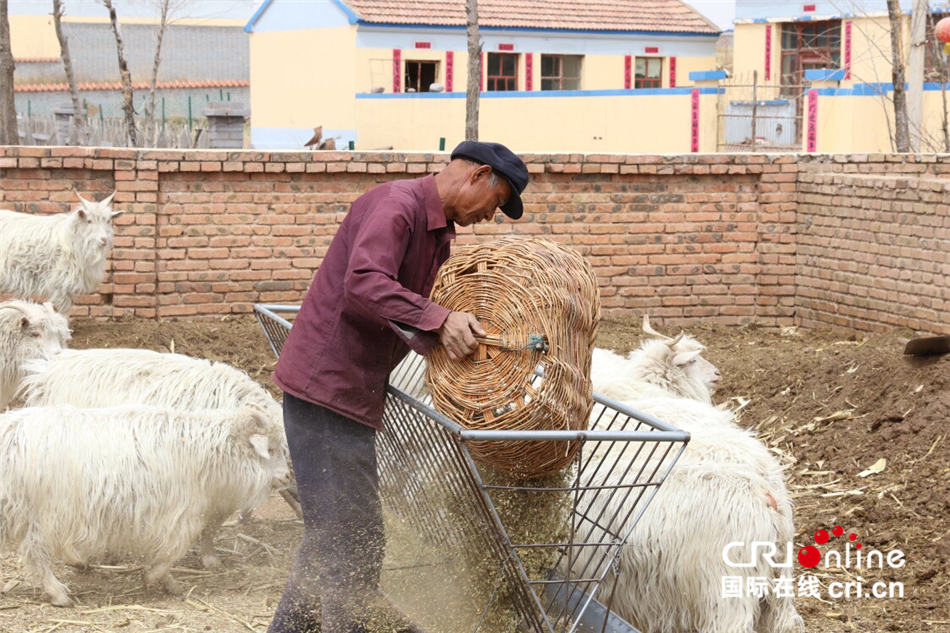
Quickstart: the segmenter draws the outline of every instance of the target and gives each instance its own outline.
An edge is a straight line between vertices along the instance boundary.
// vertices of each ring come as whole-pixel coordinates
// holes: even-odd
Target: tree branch
[[[77,144],[80,132],[84,126],[84,119],[81,115],[81,109],[76,81],[72,66],[72,62],[68,45],[68,40],[62,29],[61,19],[63,14],[63,8],[61,0],[53,0],[53,13],[54,27],[61,50],[61,58],[63,63],[69,89],[73,110],[73,125],[69,138],[62,141],[72,145]]]
[[[122,108],[124,112],[130,142],[132,147],[138,147],[138,138],[135,117],[131,76],[125,55],[123,42],[120,32],[116,13],[111,0],[101,0],[109,12],[110,22],[116,41],[119,70],[123,91],[123,103]]]

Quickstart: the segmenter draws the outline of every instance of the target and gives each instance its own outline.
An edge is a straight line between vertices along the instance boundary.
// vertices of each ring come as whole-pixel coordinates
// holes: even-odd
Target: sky
[[[721,30],[728,30],[733,28],[733,20],[735,16],[735,0],[683,0],[688,4],[692,6],[706,17],[718,25]]]
[[[178,14],[194,18],[218,18],[249,19],[262,0],[188,0],[186,10],[180,10]],[[109,14],[100,0],[63,0],[65,15],[76,17],[104,17]],[[112,0],[117,13],[120,17],[143,17],[155,15],[155,3],[148,0]],[[52,2],[48,0],[9,0],[9,11],[10,15],[50,15],[52,8]],[[175,4],[181,4],[176,0]]]
[[[262,0],[194,0],[189,10],[189,17],[232,17],[248,19]],[[732,22],[735,15],[735,0],[683,0],[691,5],[724,30],[733,28]],[[98,16],[105,15],[105,10],[99,0],[66,0],[64,4],[67,14],[75,16],[93,15]],[[49,14],[51,4],[49,0],[10,0],[10,14]],[[116,9],[119,14],[125,16],[148,15],[151,8],[150,3],[144,0],[116,0]]]

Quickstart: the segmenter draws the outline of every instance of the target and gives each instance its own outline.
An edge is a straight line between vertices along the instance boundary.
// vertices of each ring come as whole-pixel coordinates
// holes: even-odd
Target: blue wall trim
[[[504,27],[480,26],[478,31],[495,33],[516,32],[563,33],[578,33],[612,35],[628,35],[651,36],[717,39],[721,33],[687,33],[664,31],[607,30],[550,28],[530,27]],[[411,30],[428,29],[438,29],[458,31],[466,30],[465,25],[435,25],[384,23],[368,22],[359,18],[359,24],[363,27],[405,29]]]
[[[621,96],[628,97],[651,96],[690,95],[694,89],[702,95],[712,95],[721,94],[722,89],[717,87],[692,88],[688,87],[655,89],[624,89],[577,91],[483,91],[480,97],[484,99],[536,98],[563,98]],[[877,83],[875,84],[857,84],[852,88],[827,88],[815,89],[820,96],[879,96],[893,90],[892,83]],[[467,93],[456,91],[433,93],[357,93],[354,98],[361,99],[465,99]],[[788,100],[769,100],[757,102],[763,106],[786,105]],[[938,91],[942,86],[938,83],[924,83],[924,91]],[[751,104],[751,102],[732,102],[739,104]],[[950,91],[950,82],[945,87]]]
[[[689,79],[692,81],[700,81],[719,80],[727,78],[727,72],[723,70],[719,70],[715,71],[693,71],[689,73]]]
[[[838,0],[808,0],[808,4],[814,4],[817,8],[812,12],[804,13],[804,3],[769,0],[737,0],[734,24],[759,24],[771,22],[796,22],[860,18],[870,16],[887,17],[887,3],[883,0],[857,0],[843,3]],[[937,2],[931,2],[928,11],[932,14],[940,15],[949,12],[946,3],[941,0]],[[905,15],[913,15],[915,0],[900,0],[901,12]]]
[[[429,92],[427,93],[358,93],[354,96],[358,99],[462,99],[466,98],[466,92]],[[483,92],[482,96],[488,94]]]
[[[348,19],[350,24],[356,24],[361,21],[359,17],[341,0],[332,0],[333,3],[343,11],[346,15]]]
[[[496,33],[512,32],[577,33],[615,35],[659,36],[666,37],[700,38],[717,39],[721,33],[691,33],[664,31],[609,30],[583,29],[558,29],[534,27],[503,27],[481,26],[480,31]],[[455,31],[460,30],[467,30],[465,25],[437,25],[415,24],[383,23],[369,22],[361,18],[342,0],[331,0],[346,16],[350,24],[356,24],[367,27],[419,30],[438,29]],[[254,25],[274,0],[265,0],[245,26],[244,31],[249,33],[253,32]]]
[[[765,18],[737,18],[734,24],[766,24],[773,23],[778,24],[792,22],[804,22],[817,20],[818,18],[811,16],[783,16],[785,17]],[[832,21],[842,19],[853,19],[856,15],[845,11],[845,13],[825,14],[819,15],[821,21]]]
[[[304,145],[313,135],[313,128],[281,128],[257,127],[251,126],[251,147],[258,149],[295,149],[299,151],[307,151]],[[350,141],[357,142],[359,132],[355,129],[333,129],[323,128],[323,139],[335,138],[337,147],[341,150],[346,149]]]
[[[857,84],[851,88],[827,88],[817,89],[816,92],[821,96],[879,96],[893,91],[893,83],[872,83],[870,84]],[[937,91],[941,90],[941,83],[923,83],[923,91]],[[950,91],[950,83],[947,83],[945,88]]]
[[[760,100],[755,103],[759,106],[769,106],[788,105],[790,101],[783,99],[776,100]],[[750,106],[754,103],[750,100],[751,101],[730,101],[731,106],[732,105]]]
[[[251,18],[245,26],[244,29],[245,32],[249,33],[253,32],[253,28],[255,23],[269,6],[273,0],[265,0]]]
[[[841,81],[845,79],[845,71],[842,69],[812,69],[805,71],[805,79],[808,81]]]
[[[653,96],[690,95],[693,90],[697,90],[701,94],[719,94],[719,88],[702,88],[680,87],[661,89],[627,89],[576,91],[572,90],[566,91],[483,91],[480,97],[485,99],[526,98],[542,98],[624,96]],[[446,92],[430,93],[359,93],[354,96],[358,99],[462,99],[466,98],[466,92]]]

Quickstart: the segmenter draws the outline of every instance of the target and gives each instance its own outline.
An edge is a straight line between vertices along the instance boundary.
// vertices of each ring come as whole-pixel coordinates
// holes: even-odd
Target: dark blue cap
[[[500,208],[510,219],[519,219],[523,214],[523,205],[520,195],[527,186],[529,178],[528,171],[523,161],[506,147],[497,143],[470,141],[464,141],[457,146],[450,156],[452,160],[459,158],[467,159],[480,164],[489,165],[495,173],[504,178],[510,185],[512,192],[511,198]]]

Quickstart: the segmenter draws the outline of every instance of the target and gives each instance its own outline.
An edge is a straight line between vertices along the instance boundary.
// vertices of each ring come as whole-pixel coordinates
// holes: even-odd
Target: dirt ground
[[[716,400],[738,409],[743,426],[753,427],[787,465],[789,487],[796,504],[797,549],[814,544],[815,531],[841,526],[868,550],[902,550],[907,564],[895,569],[818,568],[806,571],[796,563],[795,574],[813,573],[821,583],[820,597],[800,596],[796,603],[809,631],[950,631],[950,359],[950,355],[920,359],[902,356],[903,344],[914,332],[848,337],[826,332],[709,326],[690,329],[709,348],[705,356],[720,368],[725,378]],[[8,633],[60,631],[264,631],[278,600],[302,525],[276,495],[247,522],[230,521],[218,542],[223,568],[206,572],[193,552],[180,562],[176,576],[187,592],[178,598],[142,588],[140,572],[133,566],[99,566],[86,573],[64,568],[61,578],[68,583],[79,606],[63,609],[50,606],[11,552],[0,557],[0,630]],[[230,317],[211,321],[75,321],[72,347],[136,347],[175,352],[232,363],[277,392],[269,378],[275,359],[253,317]],[[867,585],[875,581],[903,583],[904,597],[879,599],[834,598],[828,595],[829,582],[853,580],[859,575]],[[639,342],[639,314],[626,319],[602,321],[597,345],[625,353]],[[657,323],[656,328],[674,333],[676,323]]]

